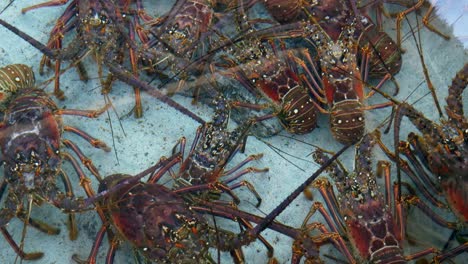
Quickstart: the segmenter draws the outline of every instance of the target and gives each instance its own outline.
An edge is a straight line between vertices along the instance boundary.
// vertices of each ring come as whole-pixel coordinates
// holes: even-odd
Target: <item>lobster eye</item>
[[[102,24],[107,24],[109,21],[106,15],[101,14],[100,19]]]

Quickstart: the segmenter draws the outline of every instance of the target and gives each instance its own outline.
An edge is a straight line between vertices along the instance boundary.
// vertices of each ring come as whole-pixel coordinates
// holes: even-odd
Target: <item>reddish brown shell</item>
[[[28,88],[32,88],[35,82],[35,78],[34,74],[32,70],[29,66],[22,64],[12,64],[7,66],[0,68],[0,104],[2,104],[10,98],[12,94],[21,89]]]
[[[461,175],[458,179],[450,178],[440,183],[443,189],[447,199],[448,203],[453,210],[453,211],[458,217],[466,222],[468,221],[468,181],[465,174],[463,179]]]
[[[365,130],[365,120],[364,113],[362,109],[362,104],[358,101],[352,101],[342,101],[335,104],[331,111],[332,113],[330,116],[330,124],[331,130],[333,135],[336,140],[343,144],[351,144],[355,143],[363,137]]]
[[[388,73],[395,75],[400,71],[402,65],[402,61],[401,52],[396,43],[390,37],[388,34],[382,31],[378,31],[375,27],[372,27],[362,36],[359,45],[360,47],[370,52],[369,75],[371,77],[380,78],[384,77]]]
[[[109,210],[113,226],[117,229],[121,236],[131,243],[150,260],[166,263],[205,263],[210,258],[208,250],[211,244],[207,233],[211,231],[205,223],[202,217],[190,209],[182,198],[164,186],[157,184],[147,184],[139,182],[112,194],[108,199],[103,202],[103,206]],[[117,174],[108,177],[99,185],[99,192],[104,191],[129,178],[129,175]]]
[[[16,177],[21,174],[32,173],[47,176],[50,171],[55,175],[55,171],[60,168],[61,159],[58,154],[63,126],[61,118],[54,115],[54,112],[58,109],[56,105],[44,91],[36,89],[25,89],[11,100],[4,114],[4,119],[0,126],[0,145],[2,156],[2,160],[5,161],[5,178]],[[41,173],[38,173],[38,169],[32,165],[38,163]],[[36,180],[35,184],[42,183]]]
[[[288,132],[296,134],[303,134],[308,133],[315,129],[317,125],[317,110],[315,106],[312,101],[313,100],[310,95],[304,87],[300,86],[296,86],[296,87],[292,89],[283,97],[282,102],[282,108],[278,116],[279,121],[285,128]]]
[[[294,20],[298,17],[302,10],[301,5],[303,1],[293,0],[267,0],[263,2],[265,6],[272,16],[279,22],[288,22]]]

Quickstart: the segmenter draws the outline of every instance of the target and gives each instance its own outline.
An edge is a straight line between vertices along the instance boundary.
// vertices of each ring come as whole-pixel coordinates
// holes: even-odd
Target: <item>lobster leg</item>
[[[404,52],[404,50],[402,47],[401,27],[401,23],[404,18],[410,13],[420,8],[423,4],[425,0],[418,0],[418,2],[416,4],[409,8],[397,14],[396,19],[397,42],[397,44],[401,51]]]
[[[36,5],[30,6],[26,8],[23,8],[21,11],[23,14],[34,9],[42,8],[44,7],[59,6],[64,5],[70,1],[68,0],[52,0],[50,1],[44,2]],[[75,2],[76,2],[76,0],[72,1]],[[73,4],[74,3],[70,4],[73,5]]]
[[[64,126],[64,130],[68,132],[71,132],[81,137],[90,143],[93,147],[97,148],[102,149],[107,152],[110,152],[111,149],[103,142],[101,140],[91,137],[90,135],[83,131],[77,128],[70,126]]]
[[[72,257],[72,259],[76,262],[82,264],[95,264],[96,262],[96,257],[100,246],[107,229],[105,225],[102,225],[93,243],[93,246],[88,258],[86,261],[81,260],[75,253]]]
[[[16,214],[17,206],[16,204],[18,204],[13,197],[10,196],[12,195],[8,195],[5,202],[5,207],[1,209],[0,210],[0,227],[2,227],[6,226],[9,222]]]
[[[419,252],[417,252],[413,254],[406,256],[405,255],[405,260],[409,260],[408,261],[421,258],[422,257],[432,253],[436,253],[440,252],[436,249],[431,247],[432,248],[428,248]]]
[[[75,214],[74,213],[70,213],[69,215],[68,213],[69,227],[69,234],[70,240],[76,240],[78,235],[78,229],[76,221]],[[66,194],[69,198],[73,198],[75,196],[74,195],[71,183],[69,178],[65,171],[61,170],[60,175],[65,187]]]
[[[257,154],[255,155],[251,155],[249,156],[241,162],[234,167],[225,172],[224,171],[224,176],[230,175],[235,172],[248,163],[252,161],[261,159],[263,156],[263,154]],[[222,182],[228,183],[231,182],[241,176],[236,176],[234,177],[233,177]],[[260,171],[266,171],[268,170],[266,167],[265,169],[261,169]],[[244,172],[243,174],[245,174]]]
[[[65,146],[69,148],[75,153],[77,154],[81,161],[83,165],[85,165],[88,170],[98,179],[101,179],[100,175],[97,169],[94,165],[91,159],[90,159],[84,155],[79,147],[75,144],[69,140],[64,140],[62,141]]]
[[[403,197],[405,202],[410,205],[416,206],[417,207],[425,214],[430,217],[433,221],[441,226],[451,229],[457,229],[458,227],[457,223],[455,222],[449,222],[444,219],[438,214],[435,212],[428,206],[418,197],[414,195],[407,195]]]
[[[430,17],[434,10],[434,5],[430,4],[430,6],[428,10],[422,20],[423,24],[427,27],[426,28],[442,37],[446,40],[450,40],[450,36],[446,34],[443,33],[430,23]]]
[[[228,186],[228,189],[233,190],[242,186],[243,186],[247,187],[250,192],[255,196],[257,200],[257,204],[254,206],[258,207],[261,205],[262,199],[258,193],[255,188],[250,182],[244,180],[239,182],[238,182],[230,186]],[[247,170],[246,174],[247,173],[253,172],[253,170]],[[258,172],[263,172],[261,171],[255,171]]]
[[[385,82],[391,78],[391,74],[389,73],[387,73],[374,88],[376,89],[372,89],[366,96],[365,94],[365,99],[367,99],[373,96],[376,92],[375,90],[381,88]],[[365,77],[363,80],[367,80]]]
[[[182,154],[178,153],[176,158],[173,159],[166,164],[160,169],[159,168],[158,172],[153,175],[151,175],[147,181],[147,183],[155,183],[168,171],[176,164],[181,162],[182,158]],[[161,160],[165,160],[165,158],[161,158]]]
[[[76,16],[72,15],[76,12],[76,4],[70,4],[60,18],[58,19],[56,24],[52,30],[50,34],[50,38],[47,47],[51,49],[58,50],[62,49],[62,43],[63,35],[68,32],[76,26],[77,20],[70,23],[70,21]],[[61,61],[56,59],[55,66],[54,93],[57,98],[61,100],[64,99],[64,94],[60,87],[60,67]],[[39,72],[42,76],[43,72],[44,65],[51,66],[50,60],[47,56],[43,56],[40,63]],[[83,79],[82,74],[80,74],[80,79]]]
[[[332,222],[331,217],[326,211],[322,204],[319,202],[315,202],[306,216],[303,222],[302,228],[308,227],[306,229],[321,227],[322,235],[328,234],[332,234],[333,239],[332,240],[335,247],[347,258],[350,263],[354,263],[354,259],[350,251],[347,247],[341,235],[339,235],[338,229],[336,225]],[[322,223],[316,223],[306,224],[318,209],[320,213],[325,219],[333,232],[329,232]]]
[[[438,255],[433,259],[434,263],[441,263],[448,259],[452,258],[464,252],[468,252],[468,242],[465,242],[465,243],[458,246],[442,254]]]
[[[431,170],[427,158],[429,155],[423,140],[421,137],[411,132],[408,136],[408,140],[414,151],[411,151],[407,143],[402,145],[400,142],[400,148],[405,148],[402,151],[408,159],[412,161],[412,163],[417,169],[417,173],[427,186],[430,186],[431,192],[442,196],[442,192],[439,185],[438,187],[432,180],[428,173],[424,169],[422,165],[424,165],[426,169]],[[417,161],[416,156],[421,161],[419,162]]]
[[[269,259],[273,258],[274,254],[274,250],[270,243],[266,240],[263,236],[259,235],[258,239],[264,244],[267,249],[268,253],[267,252]],[[239,222],[247,228],[250,229],[254,228],[253,227],[248,221],[242,218],[238,218]]]
[[[340,234],[331,231],[326,228],[324,224],[317,222],[313,222],[301,227],[306,231],[304,232],[309,232],[313,230],[317,229],[322,233],[314,237],[310,237],[310,240],[319,245],[326,243],[332,243],[334,247],[341,251],[340,248],[345,247],[344,251],[349,251],[345,246],[343,239]],[[302,242],[297,240],[293,243],[293,257],[294,253],[298,251],[297,246],[297,242]],[[349,256],[348,261],[351,261],[348,263],[353,263],[354,259],[352,256]],[[302,252],[307,249],[302,247]],[[310,260],[310,257],[306,258]],[[314,263],[316,262],[311,262]]]
[[[115,253],[120,243],[119,239],[117,237],[113,237],[111,240],[109,249],[108,250],[106,257],[106,264],[112,264],[114,263],[114,259]]]
[[[433,193],[440,193],[435,186],[426,185],[420,180],[421,174],[416,174],[406,161],[402,159],[399,159],[400,170],[401,169],[409,176],[412,181],[417,187],[417,189],[421,191],[424,197],[428,199],[431,203],[438,207],[443,208],[447,206],[434,197]],[[396,155],[389,150],[378,137],[377,143],[384,153],[392,160],[396,162]],[[401,149],[402,145],[400,143],[400,150],[406,155],[405,149]],[[419,161],[415,160],[412,164],[419,164]],[[406,156],[411,160],[410,156]],[[426,177],[430,177],[427,174]]]
[[[325,97],[325,92],[323,88],[324,86],[323,80],[318,72],[316,64],[308,52],[304,52],[303,54],[311,66],[312,70],[311,72],[309,68],[304,61],[294,56],[293,57],[296,63],[302,67],[306,73],[308,78],[302,78],[306,83],[308,88],[321,103],[326,104],[327,100]]]
[[[102,241],[105,232],[107,231],[108,236],[110,241],[114,236],[112,230],[108,227],[107,223],[107,219],[104,213],[102,208],[97,204],[96,209],[101,220],[103,224],[100,230],[97,235],[91,252],[87,261],[86,262],[81,260],[75,255],[72,257],[76,262],[81,263],[87,263],[91,264],[96,263],[95,259],[98,252],[98,249]],[[70,154],[65,152],[66,153],[62,153],[63,157],[71,163],[74,169],[77,173],[80,180],[80,184],[84,189],[88,197],[94,197],[95,193],[91,187],[89,177],[88,179],[75,159]],[[96,178],[101,181],[100,177]]]
[[[10,245],[20,258],[26,260],[35,260],[40,258],[44,255],[42,254],[44,253],[40,252],[26,253],[18,246],[4,226],[2,226],[1,228],[0,226],[0,231]]]
[[[106,111],[111,105],[110,102],[100,109],[96,110],[88,110],[68,109],[59,109],[55,111],[55,114],[60,115],[70,115],[86,117],[91,118],[96,118],[98,117]]]
[[[321,203],[315,203],[316,210],[320,212],[326,220],[328,224],[331,228],[333,232],[340,233],[345,233],[345,227],[343,223],[343,220],[340,214],[338,207],[337,200],[330,183],[325,178],[320,178],[315,181],[312,185],[314,188],[318,189],[324,199],[328,209],[331,213],[331,215],[327,212],[326,212]]]

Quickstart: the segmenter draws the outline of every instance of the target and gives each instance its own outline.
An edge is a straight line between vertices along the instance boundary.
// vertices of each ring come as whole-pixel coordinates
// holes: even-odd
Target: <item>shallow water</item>
[[[112,146],[113,152],[107,153],[93,148],[75,135],[65,132],[65,137],[76,142],[87,156],[93,160],[101,175],[120,173],[136,174],[153,164],[163,156],[169,156],[178,139],[185,135],[190,145],[199,124],[143,92],[144,117],[136,120],[132,115],[125,117],[133,106],[133,89],[117,81],[113,86],[111,98],[116,110],[104,114],[96,119],[66,116],[64,120],[66,124],[78,127]],[[246,190],[241,188],[236,192],[241,199],[240,209],[259,215],[267,214],[293,190],[318,168],[308,154],[315,148],[300,141],[315,144],[335,152],[342,146],[334,140],[329,132],[328,117],[322,115],[319,120],[319,127],[313,133],[293,137],[298,140],[277,136],[265,139],[249,138],[245,153],[238,154],[230,164],[236,164],[251,154],[263,153],[264,157],[250,165],[260,168],[269,167],[269,173],[249,174],[243,177],[253,184],[263,199],[263,204],[255,209],[255,198]],[[441,1],[439,12],[447,14],[446,23],[439,19],[434,20],[434,24],[445,33],[451,34],[454,29],[457,36],[447,41],[424,28],[420,29],[423,52],[429,73],[443,108],[447,91],[447,87],[458,70],[468,61],[466,32],[467,18],[467,1]],[[26,252],[45,251],[44,258],[30,263],[73,263],[71,257],[74,253],[85,259],[91,249],[95,235],[102,223],[93,211],[76,215],[80,232],[77,241],[69,241],[66,225],[67,216],[54,207],[45,204],[40,207],[35,206],[32,211],[33,217],[61,229],[61,235],[48,236],[32,228],[27,229],[24,248]],[[404,22],[403,34],[405,38],[403,46],[407,51],[403,56],[403,67],[395,77],[401,88],[397,98],[412,103],[428,117],[437,120],[438,116],[431,96],[422,96],[428,92],[414,40],[409,34],[408,23]],[[61,86],[67,98],[63,101],[56,101],[60,107],[72,109],[98,109],[105,104],[100,88],[96,66],[90,57],[84,60],[91,79],[86,83],[81,82],[75,69],[68,70],[61,77]],[[22,15],[20,9],[42,1],[16,1],[3,12],[0,17],[29,34],[42,43],[47,43],[50,30],[67,6],[38,9]],[[23,63],[32,66],[39,85],[53,77],[52,69],[43,76],[38,75],[39,62],[42,55],[27,43],[0,26],[0,67],[14,63]],[[411,215],[408,229],[413,233],[420,246],[410,246],[405,253],[410,254],[428,245],[439,247],[447,240],[450,231],[439,227],[423,215]],[[311,204],[302,194],[276,220],[298,228]],[[275,256],[281,264],[290,261],[292,240],[278,233],[266,230],[263,234],[275,248]],[[247,263],[263,263],[267,260],[265,247],[256,241],[244,250]],[[211,118],[212,110],[203,104],[191,105],[191,98],[175,94],[174,99],[207,121]],[[367,112],[367,130],[371,131],[390,114],[390,108]],[[0,263],[14,263],[17,257],[4,239],[0,239]],[[133,262],[133,253],[128,245],[123,245],[116,255],[116,263]],[[19,244],[24,223],[19,220],[13,219],[7,228]],[[84,196],[75,175],[68,164],[64,166],[69,173],[77,195]],[[350,149],[340,158],[351,172],[354,151]],[[395,39],[395,23],[390,19],[384,21],[385,31]],[[98,256],[100,264],[104,262],[108,246],[105,238]],[[266,145],[263,141],[294,156],[287,156],[289,161]],[[324,246],[323,251],[343,259],[332,247]],[[402,127],[401,136],[415,129],[406,122]],[[374,96],[369,101],[369,105],[386,101],[381,96]],[[228,254],[221,253],[221,261],[228,264],[231,260]],[[392,147],[392,134],[384,136],[385,143]],[[393,92],[393,83],[387,83],[382,91]],[[236,225],[217,220],[217,224],[226,225],[236,230]],[[159,14],[170,8],[170,3],[165,3]],[[376,152],[376,159],[386,159],[381,152]],[[415,16],[411,15],[408,22],[415,26]],[[52,93],[53,84],[49,84],[45,89]],[[6,1],[1,1],[0,10],[7,6]],[[324,222],[320,216],[313,221]],[[93,187],[97,190],[97,183],[93,180]],[[320,196],[317,191],[315,198],[320,201]],[[450,217],[450,213],[440,212]],[[330,264],[335,262],[325,258]],[[465,95],[465,108],[468,100]],[[289,135],[284,131],[280,135]],[[213,257],[218,255],[214,250]]]

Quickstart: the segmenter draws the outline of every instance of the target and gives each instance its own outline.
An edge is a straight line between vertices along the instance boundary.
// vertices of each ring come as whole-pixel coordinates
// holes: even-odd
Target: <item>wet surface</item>
[[[134,105],[133,89],[117,81],[113,86],[110,97],[115,108],[95,119],[67,116],[63,118],[66,124],[75,126],[106,142],[113,150],[109,154],[95,149],[74,134],[66,133],[65,137],[76,142],[87,156],[93,160],[101,175],[120,173],[136,174],[157,162],[163,156],[170,156],[173,147],[182,136],[187,137],[189,147],[199,124],[143,92],[144,118],[138,119],[127,115]],[[255,208],[255,199],[247,189],[240,188],[236,193],[241,198],[240,209],[262,216],[270,211],[318,168],[309,154],[314,150],[313,143],[330,151],[337,151],[342,146],[331,137],[327,116],[321,115],[318,128],[310,134],[292,137],[283,130],[279,135],[264,139],[249,137],[245,153],[240,153],[230,162],[233,166],[251,154],[264,153],[263,159],[252,162],[251,166],[260,168],[269,167],[269,173],[248,174],[242,178],[254,185],[264,201],[259,208]],[[448,25],[438,19],[433,20],[434,25],[445,33],[451,34],[452,28],[463,42],[453,36],[448,42],[425,28],[420,29],[423,54],[432,81],[437,90],[437,95],[444,107],[447,88],[455,74],[468,60],[468,56],[464,47],[468,33],[458,31],[467,23],[466,5],[456,8],[457,1],[444,1],[439,11],[448,13]],[[25,252],[40,251],[45,252],[44,258],[30,263],[73,263],[71,257],[74,253],[85,259],[91,249],[95,235],[102,223],[93,211],[77,214],[79,236],[76,241],[69,241],[66,225],[68,217],[52,206],[46,204],[33,207],[31,216],[61,229],[61,233],[53,237],[28,227],[24,245]],[[408,23],[404,21],[402,30],[404,38],[403,46],[407,51],[403,56],[403,67],[395,77],[400,87],[400,92],[395,98],[412,103],[429,118],[435,120],[439,118],[431,96],[425,96],[428,91],[413,37],[409,33]],[[67,96],[64,101],[56,101],[60,107],[71,109],[97,109],[106,104],[101,93],[95,62],[90,58],[85,58],[84,63],[90,77],[88,83],[81,82],[75,68],[66,71],[61,77],[61,86]],[[42,1],[14,1],[0,16],[41,42],[47,43],[50,30],[67,6],[38,9],[22,15],[20,9]],[[41,54],[24,41],[0,26],[0,67],[14,63],[23,63],[32,66],[37,78],[37,83],[52,94],[53,84],[42,85],[54,76],[52,69],[42,76],[37,73]],[[439,247],[445,243],[451,231],[439,227],[426,217],[412,209],[407,228],[417,243],[408,247],[405,253],[410,254],[429,245]],[[300,226],[312,203],[301,194],[276,220],[295,227]],[[292,240],[278,233],[268,230],[263,233],[275,248],[275,256],[281,264],[290,261]],[[247,263],[264,263],[267,259],[265,247],[257,242],[243,248]],[[176,95],[172,98],[206,120],[210,120],[213,111],[205,104],[191,105],[191,98],[181,95]],[[367,131],[372,131],[390,114],[390,108],[366,112]],[[4,239],[0,239],[0,263],[14,263],[17,256]],[[128,263],[133,261],[133,254],[129,245],[123,245],[116,255],[116,263]],[[19,219],[13,219],[7,228],[19,244],[24,224]],[[68,163],[64,169],[69,172],[77,196],[85,196],[71,167]],[[349,171],[353,170],[354,151],[350,149],[340,158]],[[395,39],[395,25],[393,19],[385,19],[384,30]],[[99,263],[103,263],[109,243],[105,240],[98,255]],[[344,260],[331,246],[324,246],[322,251]],[[369,105],[386,102],[381,96],[376,95],[368,100]],[[237,224],[216,220],[218,225],[238,230]],[[416,129],[406,122],[402,126],[401,136]],[[381,90],[392,94],[394,88],[390,81]],[[384,143],[392,147],[392,135],[384,135]],[[222,263],[230,263],[229,254],[221,253]],[[376,151],[376,159],[387,159],[382,152]],[[410,15],[409,24],[416,26],[415,15]],[[165,3],[159,14],[170,8],[170,3]],[[320,202],[321,196],[316,191],[314,198]],[[315,217],[313,221],[324,222],[322,217]],[[451,217],[450,213],[441,210],[441,214]],[[257,11],[262,14],[266,13],[258,6]],[[5,7],[7,3],[0,3],[0,10]],[[93,179],[93,187],[97,190],[97,183]],[[213,258],[217,258],[217,252],[213,251]],[[324,259],[328,263],[335,263],[329,259]],[[231,122],[230,127],[236,127],[235,123]],[[466,95],[464,101],[466,106],[468,102]]]

